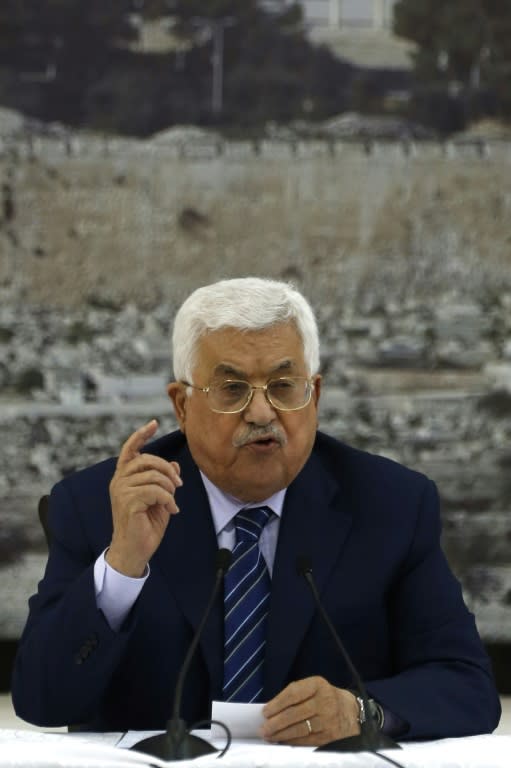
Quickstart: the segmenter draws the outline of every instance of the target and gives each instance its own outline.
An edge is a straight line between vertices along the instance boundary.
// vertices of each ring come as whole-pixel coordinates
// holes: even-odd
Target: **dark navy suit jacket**
[[[500,707],[487,657],[470,614],[440,548],[440,516],[436,486],[424,476],[383,458],[361,452],[319,433],[312,454],[286,494],[274,566],[265,669],[264,701],[270,699],[291,681],[319,674],[338,687],[352,687],[354,681],[315,609],[307,584],[295,568],[298,555],[308,556],[324,605],[362,676],[371,695],[409,724],[406,738],[435,738],[490,732],[499,723]],[[152,443],[146,450],[179,462],[184,485],[175,494],[181,513],[172,518],[162,542],[151,561],[151,573],[120,632],[113,632],[95,603],[93,564],[111,540],[112,526],[108,486],[116,465],[113,458],[66,478],[53,488],[50,503],[51,546],[45,575],[30,602],[30,613],[20,644],[11,687],[16,713],[35,724],[50,726],[79,723],[95,730],[162,729],[170,715],[177,674],[213,587],[217,542],[205,490],[182,433],[175,432]],[[223,605],[220,597],[207,623],[184,688],[182,714],[189,724],[209,716],[211,699],[221,698],[223,663]]]

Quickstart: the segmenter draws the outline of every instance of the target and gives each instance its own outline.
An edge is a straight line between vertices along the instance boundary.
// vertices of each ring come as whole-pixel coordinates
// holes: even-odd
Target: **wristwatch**
[[[372,718],[376,723],[378,730],[382,730],[385,720],[383,709],[380,704],[370,697],[367,701],[369,708],[369,712],[366,712],[366,708],[364,704],[364,699],[355,692],[352,692],[356,699],[359,709],[358,721],[360,725],[367,721],[368,716]]]

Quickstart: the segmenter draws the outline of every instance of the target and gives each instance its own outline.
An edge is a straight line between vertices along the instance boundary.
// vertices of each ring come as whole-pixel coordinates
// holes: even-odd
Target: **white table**
[[[211,768],[334,768],[384,768],[389,764],[376,755],[365,753],[336,753],[316,752],[310,749],[268,745],[260,741],[234,741],[228,753],[218,761],[215,754],[195,759],[169,763],[123,748],[119,744],[127,747],[150,734],[131,732],[125,737],[121,734],[46,734],[32,731],[0,729],[0,768],[134,768],[138,766],[172,766]],[[490,735],[419,743],[402,743],[403,749],[385,753],[407,768],[511,768],[511,736]],[[221,747],[219,739],[214,745]]]

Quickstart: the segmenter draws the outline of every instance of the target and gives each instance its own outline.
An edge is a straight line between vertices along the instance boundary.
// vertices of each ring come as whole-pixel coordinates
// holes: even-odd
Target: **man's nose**
[[[266,397],[265,389],[259,388],[253,390],[252,398],[243,413],[245,420],[251,423],[262,425],[268,424],[276,418],[276,411]]]

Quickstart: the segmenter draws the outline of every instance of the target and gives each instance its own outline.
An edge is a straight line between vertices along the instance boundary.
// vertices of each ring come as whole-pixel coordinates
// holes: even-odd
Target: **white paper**
[[[213,701],[212,708],[212,720],[216,720],[222,722],[229,728],[232,738],[241,739],[261,739],[259,732],[263,724],[264,720],[262,712],[264,705],[263,703],[238,703]],[[212,724],[211,734],[213,738],[219,738],[225,735],[225,731],[219,726]]]
[[[157,759],[118,748],[111,743],[119,741],[119,734],[91,734],[84,738],[74,734],[48,734],[23,730],[0,730],[0,768],[132,768],[149,765],[164,766],[164,762]]]

